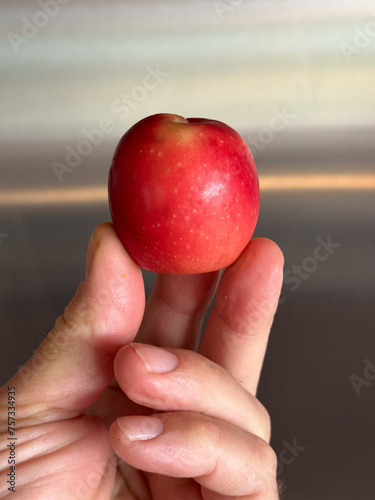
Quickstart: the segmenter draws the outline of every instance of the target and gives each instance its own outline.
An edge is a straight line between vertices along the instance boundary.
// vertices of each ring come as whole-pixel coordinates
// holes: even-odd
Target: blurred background
[[[286,483],[287,500],[369,500],[374,498],[375,338],[375,164],[375,2],[371,0],[305,0],[137,1],[1,0],[0,11],[0,321],[1,336],[0,377],[3,384],[36,349],[83,279],[87,244],[92,231],[99,222],[110,219],[106,190],[107,176],[115,146],[125,131],[141,118],[160,111],[222,120],[240,132],[252,149],[258,168],[261,186],[261,212],[255,235],[275,239],[285,254],[285,276],[279,309],[274,323],[258,395],[269,411],[273,422],[272,444],[279,458],[279,470]],[[153,274],[145,273],[147,295],[152,287]]]

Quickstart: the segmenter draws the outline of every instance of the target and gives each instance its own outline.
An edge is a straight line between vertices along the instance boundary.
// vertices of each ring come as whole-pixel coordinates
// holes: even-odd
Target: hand
[[[278,498],[276,479],[276,456],[269,445],[270,423],[268,413],[255,396],[269,333],[281,289],[283,257],[279,249],[271,240],[253,239],[240,258],[220,276],[220,272],[197,275],[159,275],[145,310],[144,287],[141,272],[127,254],[110,223],[98,225],[89,243],[86,278],[80,285],[75,296],[35,354],[0,391],[1,436],[0,469],[0,498],[36,500],[146,500],[185,499],[214,500],[237,499],[270,500]],[[8,406],[8,386],[15,388],[16,410],[15,453],[16,465],[15,494],[9,491],[9,439],[6,417]],[[202,318],[217,288],[216,300],[198,350],[198,343]]]

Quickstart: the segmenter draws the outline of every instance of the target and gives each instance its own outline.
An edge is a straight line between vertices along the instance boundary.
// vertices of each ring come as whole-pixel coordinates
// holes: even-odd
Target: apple
[[[237,259],[252,237],[259,213],[259,182],[253,157],[245,142],[237,132],[224,123],[214,120],[198,118],[186,118],[172,114],[156,114],[143,119],[130,128],[121,139],[115,151],[109,175],[109,204],[114,227],[123,244],[136,263],[145,270],[161,273],[191,274],[209,272],[227,267]]]

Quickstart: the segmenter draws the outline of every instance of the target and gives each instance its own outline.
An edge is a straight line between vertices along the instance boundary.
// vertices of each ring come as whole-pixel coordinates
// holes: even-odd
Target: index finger
[[[256,393],[270,330],[276,310],[281,289],[283,274],[283,255],[280,249],[273,241],[263,238],[256,238],[251,241],[238,260],[223,273],[217,292],[216,301],[208,321],[199,352],[204,356],[219,364],[230,372],[252,394]]]

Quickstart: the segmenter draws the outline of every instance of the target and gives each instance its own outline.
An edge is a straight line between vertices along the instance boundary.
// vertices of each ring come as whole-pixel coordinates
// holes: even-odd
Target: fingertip
[[[117,422],[117,420],[115,420],[110,426],[108,433],[109,441],[109,442],[116,454],[120,457],[121,455],[121,441],[122,434],[119,426]]]
[[[249,288],[253,290],[254,297],[256,296],[260,299],[271,298],[274,296],[276,303],[281,290],[283,279],[284,256],[279,246],[272,240],[267,238],[259,237],[251,240],[237,261],[224,272],[222,280],[225,285],[221,290],[229,288],[242,289],[244,294],[247,295]]]
[[[104,222],[97,225],[94,230],[90,238],[87,251],[86,264],[85,275],[87,279],[91,271],[95,255],[99,246],[102,241],[108,241],[113,239],[117,237],[113,227],[112,223],[108,222]]]
[[[281,249],[273,240],[263,237],[258,237],[251,240],[237,260],[227,269],[234,269],[246,263],[252,263],[256,261],[260,261],[260,264],[264,262],[271,262],[275,268],[282,269],[284,264],[284,256]]]
[[[281,286],[283,276],[284,256],[280,247],[272,240],[267,238],[259,237],[251,241],[247,251],[251,254],[254,260],[260,260],[259,266],[265,274],[266,272],[270,280],[273,281],[274,286]]]
[[[222,282],[228,286],[236,284],[236,288],[241,285],[247,288],[256,286],[253,290],[259,294],[266,288],[268,292],[274,289],[278,294],[281,287],[283,276],[284,257],[280,248],[274,241],[267,238],[259,237],[251,240],[238,259],[229,267],[225,271],[222,278]]]
[[[158,455],[160,456],[158,444],[154,442],[165,430],[163,419],[156,416],[148,415],[129,415],[131,416],[120,417],[111,424],[109,431],[109,441],[114,451],[119,457],[135,467],[144,470],[157,470],[158,466]],[[151,460],[154,455],[155,460]]]
[[[97,233],[98,235],[99,226],[97,226],[94,230],[90,238],[87,251],[86,263],[85,274],[86,279],[90,273],[92,266],[94,258],[98,245],[98,240]]]
[[[120,348],[117,352],[115,356],[113,365],[114,367],[114,375],[122,390],[126,392],[126,389],[128,384],[126,375],[128,374],[132,375],[134,372],[134,360],[133,351],[130,346],[130,344],[126,344]]]
[[[260,246],[261,249],[275,265],[282,269],[284,265],[284,255],[281,249],[278,244],[274,241],[268,238],[262,237],[258,237],[253,239],[250,243],[250,249],[252,245]],[[256,250],[253,251],[256,253]]]
[[[88,246],[86,270],[87,275],[83,287],[86,298],[93,306],[95,310],[96,324],[96,329],[101,332],[101,336],[108,335],[112,336],[116,334],[122,337],[128,332],[133,332],[130,341],[138,330],[142,320],[145,304],[145,291],[141,269],[131,258],[114,230],[112,223],[106,222],[98,225],[93,232]]]

